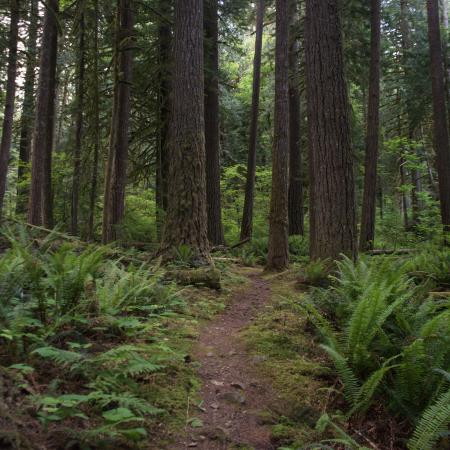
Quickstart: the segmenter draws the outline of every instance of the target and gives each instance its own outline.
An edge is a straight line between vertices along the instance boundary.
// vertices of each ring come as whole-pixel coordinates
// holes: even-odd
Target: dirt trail
[[[224,312],[203,329],[194,350],[194,360],[201,364],[198,374],[202,382],[201,397],[203,401],[199,406],[190,405],[190,415],[199,418],[204,424],[198,428],[187,427],[185,441],[177,449],[223,450],[242,447],[257,450],[270,450],[275,448],[270,441],[270,429],[261,423],[260,412],[270,410],[273,403],[273,394],[270,388],[257,373],[257,358],[247,355],[243,341],[239,337],[239,332],[247,326],[263,308],[270,296],[269,284],[257,274],[250,274],[251,285],[244,290],[237,292]]]

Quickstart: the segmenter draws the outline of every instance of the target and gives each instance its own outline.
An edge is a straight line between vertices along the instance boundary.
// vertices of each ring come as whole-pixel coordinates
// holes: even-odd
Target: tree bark
[[[168,173],[169,169],[168,148],[168,137],[170,110],[171,72],[171,49],[172,45],[171,8],[172,1],[163,0],[159,0],[159,10],[161,15],[158,25],[158,82],[159,86],[158,93],[158,143],[156,185],[156,203],[157,209],[156,214],[158,233],[160,235],[163,224],[163,219],[164,213],[167,209]]]
[[[258,137],[258,123],[260,96],[262,47],[264,20],[265,0],[258,0],[256,4],[257,6],[256,28],[255,49],[253,68],[253,76],[252,99],[251,113],[250,136],[248,158],[244,206],[240,240],[242,241],[251,238],[253,229],[253,216],[254,194],[256,167],[256,160]]]
[[[412,45],[411,40],[411,32],[408,17],[408,13],[409,13],[407,0],[400,0],[400,28],[402,40],[402,49],[403,69],[408,78],[410,78],[409,57]],[[420,178],[420,172],[415,168],[411,168],[411,180],[412,188],[411,193],[412,215],[412,226],[418,225],[419,220],[419,215],[420,209],[418,193],[421,191]],[[411,94],[407,94],[407,98],[408,132],[408,137],[411,142],[414,139],[416,126],[414,118],[414,112],[411,99]],[[419,156],[414,148],[410,150],[418,156]]]
[[[95,208],[97,199],[98,181],[98,168],[100,149],[100,112],[99,71],[98,63],[99,59],[98,53],[99,49],[99,34],[98,30],[99,22],[99,11],[98,0],[94,0],[94,31],[93,54],[93,87],[92,85],[93,95],[94,145],[93,164],[91,178],[91,185],[89,205],[88,232],[88,239],[93,241],[94,235],[94,230]]]
[[[357,252],[356,222],[352,149],[350,127],[350,110],[346,82],[344,76],[344,67],[340,19],[338,11],[338,0],[307,0],[306,5],[306,17],[305,40],[309,136],[310,186],[310,251],[312,259],[337,259],[343,253],[355,259]]]
[[[113,127],[111,179],[109,190],[106,194],[110,197],[108,204],[107,222],[103,242],[111,242],[117,240],[119,233],[118,227],[123,219],[125,208],[125,193],[127,169],[130,114],[131,105],[132,62],[133,40],[133,5],[132,0],[119,0],[118,5],[119,10],[118,33],[118,55],[117,104],[117,109],[115,115],[115,123]]]
[[[379,115],[380,95],[380,68],[381,46],[381,0],[371,0],[371,49],[370,70],[368,112],[365,164],[364,189],[361,221],[360,250],[364,252],[373,249],[375,236],[376,205],[377,185],[377,171],[379,148],[379,133],[380,119]]]
[[[288,233],[288,197],[289,185],[288,181],[289,173],[289,31],[289,0],[276,0],[276,37],[275,60],[275,88],[274,145],[272,161],[272,188],[269,231],[269,241],[267,270],[283,270],[289,265]]]
[[[220,165],[220,150],[219,107],[219,46],[218,41],[219,37],[218,24],[218,0],[204,0],[204,22],[205,40],[204,44],[205,56],[205,135],[206,157],[206,182],[207,204],[208,226],[208,237],[212,245],[224,245],[224,235],[222,221],[220,176],[221,178]]]
[[[290,145],[289,182],[289,235],[304,235],[304,210],[302,176],[301,138],[300,133],[301,122],[300,111],[300,77],[299,54],[300,49],[299,32],[299,15],[297,9],[297,0],[290,0],[290,38],[289,61],[289,134]]]
[[[434,131],[440,201],[441,211],[441,215],[444,231],[450,231],[450,148],[448,122],[447,110],[445,101],[446,97],[445,93],[444,72],[439,17],[439,5],[438,0],[427,0],[428,20],[428,29],[431,63],[432,91],[433,103]]]
[[[12,136],[14,116],[15,101],[16,85],[17,67],[18,27],[19,15],[19,0],[11,0],[11,7],[9,39],[8,47],[9,51],[7,67],[7,73],[6,94],[2,130],[2,136],[0,144],[0,221],[2,217],[9,165],[10,154],[12,142]]]
[[[17,192],[16,213],[21,214],[26,213],[29,190],[29,186],[25,186],[26,180],[28,176],[33,128],[35,108],[35,72],[37,61],[37,38],[39,13],[38,8],[38,0],[30,0],[30,15],[28,31],[26,62],[26,69],[24,85],[24,94],[20,124],[19,154],[19,158],[17,180]]]
[[[76,98],[75,143],[73,158],[72,200],[71,209],[71,234],[78,235],[78,222],[79,200],[81,169],[81,160],[83,137],[84,104],[85,72],[85,24],[84,1],[80,3],[81,12],[79,22],[79,41],[78,80]]]
[[[59,10],[59,0],[48,0],[45,12],[42,42],[36,112],[36,117],[32,151],[32,159],[30,201],[28,211],[28,222],[33,225],[40,225],[44,224],[47,228],[51,228],[52,224],[51,216],[52,212],[51,197],[51,156],[54,114],[54,104],[56,84],[56,60],[58,35],[57,28],[57,17]]]
[[[203,40],[203,0],[175,0],[174,61],[171,121],[170,122],[170,164],[168,184],[168,207],[161,251],[170,257],[173,250],[183,244],[189,246],[194,253],[198,264],[211,264],[210,250],[207,231],[205,148]]]

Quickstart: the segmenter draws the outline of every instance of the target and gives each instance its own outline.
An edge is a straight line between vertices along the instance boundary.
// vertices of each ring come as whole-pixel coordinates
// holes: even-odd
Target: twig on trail
[[[380,450],[378,446],[372,441],[367,437],[364,435],[359,431],[355,429],[355,433],[357,434],[367,442],[369,443],[374,450]]]
[[[185,449],[188,450],[189,446],[188,439],[188,431],[189,423],[190,405],[190,394],[188,394],[187,399],[186,417],[185,424]]]

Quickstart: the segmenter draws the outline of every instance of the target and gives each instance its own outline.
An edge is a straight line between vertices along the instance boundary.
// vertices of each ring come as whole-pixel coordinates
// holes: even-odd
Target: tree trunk
[[[84,116],[83,112],[84,104],[84,99],[85,59],[85,29],[84,2],[82,1],[79,6],[81,10],[79,22],[79,43],[78,80],[76,98],[75,144],[73,159],[72,199],[71,210],[71,232],[74,236],[78,234],[78,222],[79,200],[81,169],[81,158],[83,138],[83,122]]]
[[[445,231],[450,231],[450,148],[447,111],[445,100],[444,66],[443,65],[439,18],[439,7],[438,0],[427,0],[428,20],[428,29],[431,63],[432,90],[433,104],[434,129],[439,189],[442,221]]]
[[[272,161],[272,188],[269,230],[269,241],[267,269],[272,270],[282,270],[288,266],[289,262],[288,235],[288,197],[289,185],[288,181],[289,173],[289,30],[289,0],[276,0],[276,37],[275,60],[275,88],[274,147]]]
[[[379,127],[380,119],[379,115],[380,95],[380,68],[381,46],[381,0],[371,0],[371,53],[368,110],[367,133],[365,165],[364,189],[361,221],[360,250],[364,252],[373,249],[375,236],[376,205],[377,183],[377,171],[379,148]]]
[[[403,218],[403,222],[405,231],[410,231],[409,217],[408,212],[408,200],[405,192],[403,188],[401,190],[401,207]],[[402,154],[399,161],[400,183],[401,187],[405,186],[406,184],[405,164],[405,160],[403,154]]]
[[[310,232],[311,258],[315,260],[320,259],[336,259],[343,253],[355,259],[357,252],[356,221],[354,187],[353,161],[350,126],[350,110],[346,82],[344,76],[344,67],[340,19],[338,13],[338,0],[307,0],[306,5],[306,65],[309,135],[310,185]]]
[[[409,55],[412,46],[411,39],[411,34],[408,16],[408,7],[407,0],[400,0],[400,29],[402,38],[403,64],[403,69],[408,78],[410,77],[410,66]],[[420,174],[418,170],[412,167],[411,172],[411,179],[412,189],[411,193],[412,215],[412,226],[418,225],[419,219],[419,214],[420,210],[418,193],[421,191],[420,180]],[[411,141],[414,139],[416,126],[414,116],[414,111],[411,98],[411,94],[407,94],[408,131],[408,137]],[[416,150],[412,148],[412,150],[418,157]]]
[[[0,144],[0,221],[2,217],[6,189],[12,138],[14,114],[16,86],[17,64],[18,29],[19,13],[19,0],[11,0],[10,30],[9,35],[9,41],[8,46],[9,50],[7,70],[6,94],[2,130],[2,136]]]
[[[157,209],[156,213],[158,232],[160,234],[163,224],[163,219],[164,213],[167,209],[167,190],[169,163],[167,152],[170,109],[170,101],[169,97],[171,88],[171,48],[172,44],[171,15],[171,3],[166,0],[160,0],[159,5],[160,16],[158,26],[158,82],[159,86],[158,95],[158,147],[157,162],[156,185],[156,203]]]
[[[208,237],[211,243],[216,246],[224,244],[224,238],[221,209],[220,164],[219,95],[219,54],[218,41],[219,37],[218,24],[218,0],[204,0],[204,20],[205,40],[204,44],[205,54],[205,135],[206,157],[206,182],[207,204],[208,226]]]
[[[105,194],[109,196],[106,228],[103,242],[112,242],[118,238],[118,227],[123,219],[125,207],[125,194],[128,153],[129,130],[131,103],[132,63],[133,39],[133,19],[132,0],[119,0],[118,6],[119,10],[118,35],[118,55],[117,104],[117,109],[115,115],[115,124],[113,128],[111,179],[109,191]]]
[[[30,194],[30,200],[28,212],[28,222],[33,225],[52,226],[51,183],[51,156],[54,114],[54,104],[56,84],[56,60],[58,35],[57,30],[57,17],[59,10],[59,0],[48,0],[45,13],[40,61],[39,82],[38,87],[35,126],[32,151],[31,185]]]
[[[91,178],[91,185],[89,207],[88,230],[88,239],[93,241],[94,235],[94,230],[95,208],[97,199],[98,179],[98,168],[100,148],[100,110],[99,73],[99,69],[98,65],[99,59],[98,53],[99,49],[99,34],[98,30],[99,22],[99,11],[98,0],[94,0],[94,31],[93,54],[93,84],[92,88],[93,92],[93,99],[94,139],[94,147],[93,164]]]
[[[304,213],[302,175],[302,166],[300,134],[301,121],[300,116],[300,75],[299,56],[300,46],[299,35],[300,31],[299,26],[299,15],[297,9],[297,0],[290,0],[290,37],[289,60],[289,134],[290,145],[289,194],[289,235],[304,235]]]
[[[30,0],[30,20],[28,30],[27,50],[26,61],[26,69],[24,85],[24,94],[20,124],[19,157],[17,183],[17,192],[16,213],[23,214],[27,211],[27,203],[29,192],[29,187],[25,185],[28,176],[33,128],[35,109],[35,72],[37,61],[37,43],[38,21],[39,14],[38,7],[38,0]]]
[[[203,0],[175,0],[174,64],[173,79],[173,96],[170,127],[170,164],[168,184],[168,207],[161,251],[170,257],[171,252],[182,244],[189,246],[194,253],[198,264],[211,264],[207,231],[206,186],[204,120],[204,77],[203,54]]]
[[[256,158],[258,138],[258,123],[260,96],[262,47],[264,20],[265,0],[257,0],[256,34],[255,43],[255,51],[253,67],[253,79],[252,98],[250,136],[245,194],[242,224],[241,225],[241,241],[251,238],[253,229],[253,217],[254,195],[256,168]]]

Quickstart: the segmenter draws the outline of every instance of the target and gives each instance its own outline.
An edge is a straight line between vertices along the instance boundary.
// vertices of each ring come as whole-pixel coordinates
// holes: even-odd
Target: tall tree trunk
[[[272,189],[269,225],[269,241],[267,269],[272,270],[282,270],[288,266],[289,262],[288,235],[288,197],[289,185],[288,181],[289,173],[289,30],[289,0],[276,0],[276,37],[275,60],[275,88],[274,147],[272,161]]]
[[[409,55],[412,47],[411,38],[411,32],[408,17],[409,12],[407,0],[400,0],[400,30],[402,38],[403,64],[404,71],[408,78],[410,77],[410,66]],[[420,172],[415,168],[411,168],[411,179],[412,189],[411,193],[412,215],[412,226],[418,225],[420,208],[418,195],[421,189],[420,180]],[[416,126],[414,116],[414,112],[412,103],[411,94],[407,94],[408,136],[411,142],[414,139]],[[410,150],[418,156],[419,156],[414,148]]]
[[[253,76],[252,99],[251,113],[250,134],[245,195],[242,224],[241,225],[241,240],[249,239],[252,235],[253,227],[253,217],[254,195],[256,168],[256,158],[258,138],[258,123],[260,96],[262,47],[264,20],[265,0],[257,0],[256,32],[254,61],[253,66]]]
[[[204,0],[205,60],[205,135],[206,157],[206,182],[207,204],[208,226],[208,235],[210,242],[214,245],[224,245],[224,237],[221,208],[220,165],[219,95],[219,54],[218,41],[219,37],[218,24],[218,0]]]
[[[128,153],[129,130],[131,103],[132,63],[133,39],[133,21],[132,0],[119,0],[118,5],[119,10],[118,35],[119,48],[118,57],[117,102],[117,109],[115,115],[115,124],[113,128],[111,179],[109,190],[106,194],[109,198],[108,205],[107,222],[103,242],[110,242],[118,239],[118,227],[123,219],[125,207],[125,194]]]
[[[405,162],[403,152],[400,157],[399,164],[400,179],[401,193],[401,207],[404,227],[405,231],[410,231],[410,227],[408,211],[408,199],[405,192],[403,187],[406,185]]]
[[[113,52],[113,80],[114,78],[112,105],[109,139],[109,144],[105,164],[105,172],[103,208],[102,221],[102,244],[108,244],[109,224],[110,207],[111,197],[110,192],[111,188],[113,164],[114,159],[115,129],[117,120],[118,100],[118,93],[119,87],[118,83],[119,77],[119,54],[120,36],[119,32],[120,14],[120,9],[118,5],[116,9],[114,45]]]
[[[299,14],[297,10],[297,0],[290,0],[290,37],[289,60],[289,136],[290,143],[289,184],[289,235],[304,235],[304,212],[302,176],[302,166],[300,134],[301,121],[300,118],[300,73],[299,56],[300,46],[299,35],[300,31],[299,26]]]
[[[99,49],[99,33],[98,29],[99,25],[99,9],[98,0],[94,0],[94,16],[93,20],[94,26],[93,58],[93,83],[92,87],[93,97],[92,103],[93,107],[93,117],[94,121],[93,130],[94,147],[93,162],[91,178],[91,186],[89,204],[88,231],[88,239],[93,241],[94,235],[94,230],[95,208],[97,199],[98,181],[98,168],[100,149],[100,110],[99,73],[99,69],[98,65],[99,59],[98,53]]]
[[[83,138],[83,122],[84,116],[83,111],[84,107],[85,69],[85,5],[83,0],[81,0],[79,7],[81,10],[79,22],[79,41],[78,80],[76,98],[75,143],[73,158],[72,200],[71,209],[71,232],[74,236],[78,234],[78,221],[81,168],[81,158]]]
[[[0,144],[0,220],[2,217],[4,200],[6,189],[10,155],[12,140],[15,101],[17,64],[18,28],[19,14],[19,0],[11,0],[11,7],[9,41],[8,46],[9,50],[7,72],[6,96],[5,103],[2,130],[2,136]]]
[[[36,117],[32,153],[31,185],[30,194],[30,200],[28,212],[28,222],[34,225],[41,225],[52,226],[51,171],[51,156],[54,121],[56,78],[56,63],[58,34],[57,27],[57,17],[59,10],[59,0],[48,0],[45,13],[40,62],[39,80],[37,98]]]
[[[211,264],[207,231],[206,188],[204,121],[204,76],[203,53],[203,0],[175,0],[174,64],[173,79],[173,96],[170,127],[170,166],[168,184],[168,206],[166,223],[163,235],[162,252],[169,254],[181,244],[188,245],[195,254],[198,263]]]
[[[353,161],[350,126],[350,110],[346,82],[344,76],[344,66],[340,20],[338,10],[338,0],[306,0],[306,17],[305,40],[309,135],[310,189],[310,242],[312,259],[337,259],[342,253],[351,257],[356,258],[357,248]]]
[[[445,93],[444,72],[440,31],[439,14],[439,7],[438,0],[427,0],[428,20],[428,28],[431,63],[432,89],[435,143],[437,160],[437,165],[441,212],[442,221],[445,231],[450,231],[450,148],[448,122],[447,110],[445,101],[446,97]]]
[[[158,93],[158,151],[157,158],[156,191],[157,221],[158,233],[160,234],[163,223],[163,219],[164,213],[167,209],[168,173],[169,168],[168,147],[168,138],[170,107],[170,102],[169,98],[171,87],[171,48],[172,44],[171,15],[171,1],[163,0],[159,0],[159,8],[160,16],[158,26],[158,82],[159,86]]]
[[[24,185],[26,181],[29,171],[29,167],[34,118],[35,108],[35,72],[37,61],[37,38],[39,13],[38,8],[38,0],[30,0],[30,15],[28,31],[26,65],[26,69],[24,85],[24,93],[20,123],[19,157],[17,183],[17,192],[16,213],[22,214],[26,212],[29,191],[29,187]]]
[[[380,120],[379,116],[380,94],[380,68],[381,46],[381,0],[371,0],[371,53],[368,110],[367,133],[365,165],[364,189],[361,221],[360,250],[364,252],[373,249],[375,234],[376,206],[377,182],[377,171],[379,148],[379,126]]]

